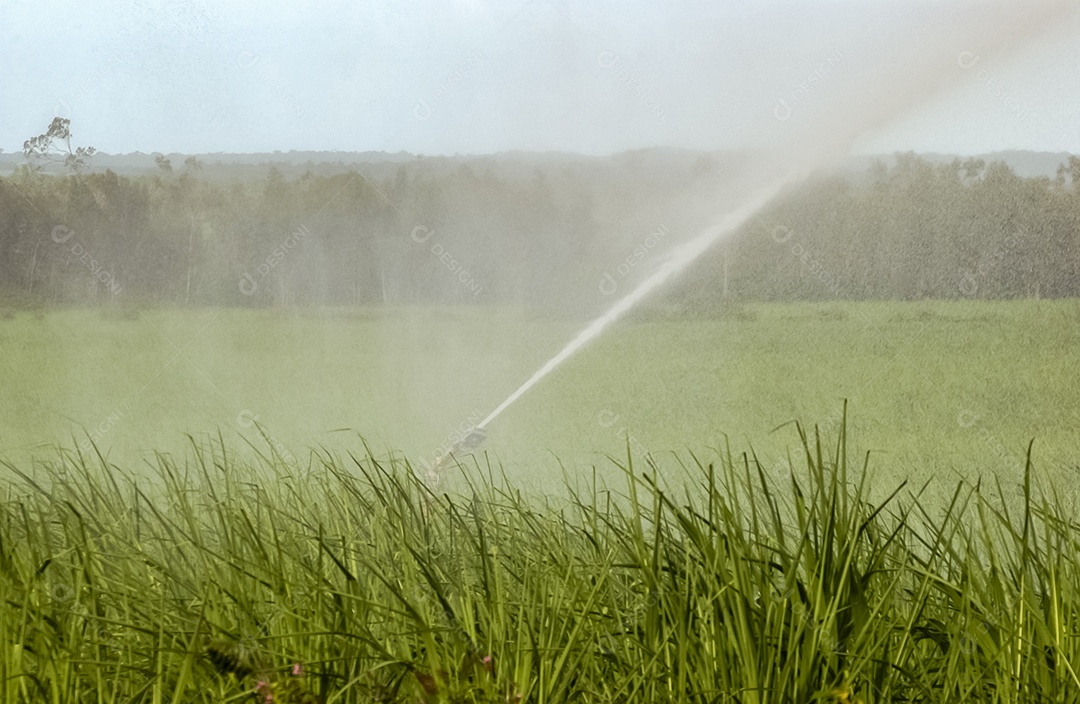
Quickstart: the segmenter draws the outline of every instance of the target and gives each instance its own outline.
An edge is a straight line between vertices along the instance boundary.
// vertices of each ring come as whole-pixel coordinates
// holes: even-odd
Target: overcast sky
[[[71,118],[75,145],[89,144],[108,152],[231,152],[286,150],[403,150],[428,154],[485,153],[514,149],[575,151],[596,154],[660,145],[711,149],[770,144],[788,134],[806,140],[861,100],[887,107],[891,118],[870,120],[854,147],[863,153],[907,150],[972,153],[1009,149],[1080,151],[1080,23],[1076,13],[1061,14],[1011,42],[984,41],[985,34],[942,33],[938,2],[719,0],[699,3],[498,1],[334,2],[84,1],[1,0],[0,10],[0,148],[14,152],[58,115]],[[893,105],[882,99],[901,87],[911,96]],[[926,95],[903,81],[936,81]]]

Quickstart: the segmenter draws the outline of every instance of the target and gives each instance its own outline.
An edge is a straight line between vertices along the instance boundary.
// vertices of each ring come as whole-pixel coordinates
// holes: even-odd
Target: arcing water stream
[[[487,425],[527,391],[635,306],[639,302],[685,268],[720,239],[734,232],[771,201],[787,186],[801,179],[800,172],[792,171],[775,179],[749,196],[742,205],[730,212],[714,225],[674,250],[668,260],[601,316],[589,324],[558,353],[548,361],[475,427],[466,432],[464,437],[442,455],[432,467],[432,476],[437,475],[442,466],[454,455],[474,449],[483,441]]]
[[[679,273],[716,242],[735,231],[769,203],[786,187],[799,181],[812,170],[833,159],[847,155],[857,138],[886,124],[915,107],[927,102],[945,87],[959,82],[971,63],[960,60],[967,55],[978,57],[965,47],[981,47],[1005,53],[1035,38],[1073,8],[1062,0],[1046,0],[1025,5],[1025,9],[1014,14],[1003,10],[1016,9],[1007,5],[993,6],[997,11],[957,17],[959,24],[949,29],[944,21],[929,23],[927,33],[942,32],[930,50],[921,47],[912,68],[899,74],[876,77],[879,90],[884,79],[884,91],[874,95],[872,82],[865,85],[862,100],[837,106],[837,111],[818,135],[800,134],[789,153],[800,156],[789,161],[802,165],[770,181],[712,227],[676,249],[663,265],[600,317],[594,320],[439,459],[433,468],[433,475],[453,454],[474,449],[484,440],[487,425],[531,388],[675,274]],[[957,57],[956,46],[965,48]],[[953,69],[952,64],[959,64],[960,71]]]
[[[671,277],[684,269],[700,255],[723,237],[732,233],[772,200],[784,187],[796,180],[795,174],[791,173],[770,183],[753,194],[738,208],[730,212],[717,223],[686,243],[678,247],[664,264],[606,312],[587,326],[558,353],[546,363],[475,427],[482,430],[517,399],[586,344],[601,334],[604,330]]]

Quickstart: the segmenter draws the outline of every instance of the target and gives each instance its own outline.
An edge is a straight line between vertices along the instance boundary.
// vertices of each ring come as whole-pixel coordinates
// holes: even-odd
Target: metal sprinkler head
[[[486,440],[487,434],[486,430],[481,427],[477,426],[468,430],[464,437],[455,444],[453,450],[455,452],[470,452],[478,448]]]
[[[441,455],[434,463],[431,469],[432,473],[437,473],[451,460],[453,456],[457,456],[474,451],[483,443],[487,436],[486,430],[480,426],[471,427],[463,436]]]

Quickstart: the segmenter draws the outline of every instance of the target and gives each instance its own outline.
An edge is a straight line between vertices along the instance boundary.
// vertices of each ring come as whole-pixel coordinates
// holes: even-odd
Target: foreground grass
[[[849,466],[844,425],[827,441],[799,430],[805,453],[798,466],[779,476],[745,455],[690,464],[697,478],[670,492],[656,482],[650,463],[623,462],[624,489],[567,489],[561,499],[531,500],[478,468],[466,472],[454,493],[434,492],[402,461],[314,454],[303,469],[272,454],[258,467],[235,460],[221,442],[196,447],[184,466],[162,455],[154,474],[126,472],[78,452],[33,470],[7,465],[0,513],[0,701],[16,702],[815,702],[1069,702],[1079,698],[1080,531],[1061,501],[1035,489],[1029,460],[1020,504],[996,487],[959,484],[944,510],[925,509],[918,492],[899,485],[888,500],[870,503],[863,466]]]

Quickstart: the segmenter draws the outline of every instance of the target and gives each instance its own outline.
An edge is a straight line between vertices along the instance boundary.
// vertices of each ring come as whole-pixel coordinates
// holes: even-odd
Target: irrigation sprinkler
[[[436,459],[431,468],[431,473],[437,475],[453,457],[476,450],[483,443],[488,434],[482,424],[473,427],[466,431],[462,438],[449,447],[443,454]]]
[[[769,203],[787,186],[805,178],[805,170],[790,169],[787,173],[772,180],[750,196],[737,208],[729,212],[715,224],[673,251],[669,259],[628,294],[618,301],[606,312],[587,326],[558,353],[548,361],[476,426],[472,427],[431,465],[428,475],[432,481],[437,481],[440,473],[454,456],[475,450],[486,438],[486,427],[511,404],[578,350],[601,334],[605,328],[618,319],[654,290],[664,284],[670,277],[679,273],[717,241],[733,232]]]

